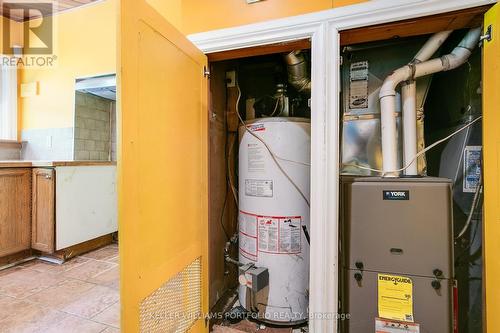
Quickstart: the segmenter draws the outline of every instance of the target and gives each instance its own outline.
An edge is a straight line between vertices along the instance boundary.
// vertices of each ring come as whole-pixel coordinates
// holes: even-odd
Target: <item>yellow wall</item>
[[[23,69],[20,73],[20,82],[39,82],[39,95],[19,99],[21,129],[40,128],[60,128],[73,126],[74,104],[74,84],[76,78],[116,72],[116,44],[117,6],[120,0],[106,0],[95,4],[59,14],[52,17],[56,28],[55,45],[55,53],[58,59],[56,68],[46,69]],[[189,0],[147,0],[147,2],[170,21],[175,26],[185,34],[235,26],[271,19],[295,15],[328,9],[332,7],[356,3],[364,0],[268,0],[248,6],[245,0],[219,0],[211,1]]]
[[[182,4],[183,0],[147,0],[145,1],[157,11],[162,14],[163,17],[167,18],[168,21],[179,30],[182,30],[182,14],[181,16],[182,10]]]
[[[362,2],[366,0],[268,0],[252,4],[247,4],[245,0],[216,0],[212,1],[190,0],[183,0],[182,5],[182,31],[187,34],[247,24],[273,19],[309,13]]]
[[[116,72],[116,36],[117,0],[107,0],[94,5],[63,13],[54,16],[55,36],[55,53],[58,57],[56,67],[49,69],[22,69],[21,74],[21,82],[39,82],[39,95],[20,99],[20,106],[22,114],[22,128],[60,128],[73,126],[74,104],[74,86],[76,78]]]

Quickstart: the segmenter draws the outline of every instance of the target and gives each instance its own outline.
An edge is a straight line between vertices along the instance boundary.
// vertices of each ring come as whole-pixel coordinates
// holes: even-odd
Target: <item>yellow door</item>
[[[207,215],[207,84],[204,71],[207,61],[205,56],[143,0],[120,0],[118,38],[119,90],[119,158],[118,162],[120,262],[121,276],[121,332],[204,332],[208,330],[202,315],[207,312]]]
[[[484,29],[486,34],[491,26],[491,40],[484,40],[483,85],[483,108],[484,116],[483,120],[484,170],[484,243],[483,247],[484,255],[484,275],[486,318],[486,328],[488,333],[499,332],[500,328],[500,28],[499,5],[497,4],[488,11],[485,17]]]

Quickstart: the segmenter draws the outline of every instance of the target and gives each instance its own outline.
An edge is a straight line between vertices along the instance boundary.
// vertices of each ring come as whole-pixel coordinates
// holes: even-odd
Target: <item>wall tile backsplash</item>
[[[23,142],[23,147],[21,151],[21,158],[24,160],[73,160],[73,127],[66,128],[33,129],[24,129],[21,134],[21,139]]]

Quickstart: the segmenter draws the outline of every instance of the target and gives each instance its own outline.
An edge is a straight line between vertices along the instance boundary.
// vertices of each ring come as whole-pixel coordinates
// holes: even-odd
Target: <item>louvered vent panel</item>
[[[146,333],[162,332],[175,333],[182,333],[187,331],[195,322],[199,317],[201,313],[201,258],[198,258],[180,272],[173,277],[141,302],[140,309],[140,331]]]

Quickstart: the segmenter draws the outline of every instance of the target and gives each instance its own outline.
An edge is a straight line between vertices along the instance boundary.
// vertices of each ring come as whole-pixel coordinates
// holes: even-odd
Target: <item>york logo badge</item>
[[[8,18],[3,20],[3,41],[2,50],[4,55],[18,55],[22,49],[22,55],[49,55],[53,54],[53,24],[54,2],[48,1],[29,2],[1,0],[2,15]]]
[[[384,190],[383,193],[383,200],[409,200],[409,191],[407,190]]]

